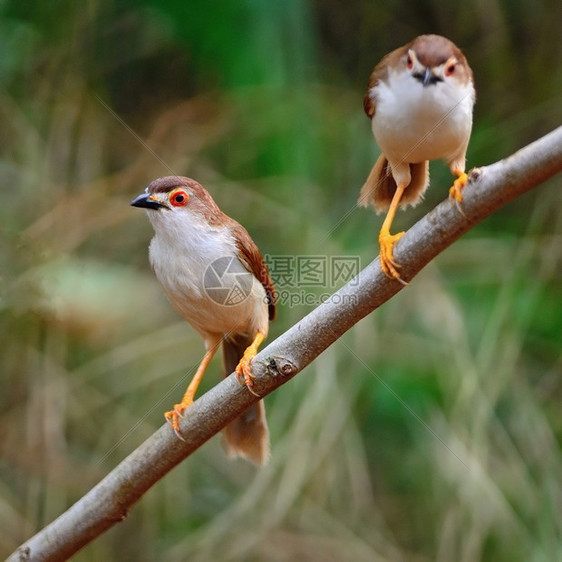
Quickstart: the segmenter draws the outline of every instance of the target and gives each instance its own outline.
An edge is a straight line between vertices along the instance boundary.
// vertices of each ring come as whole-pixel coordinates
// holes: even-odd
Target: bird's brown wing
[[[269,321],[274,321],[276,314],[276,300],[275,289],[266,264],[260,251],[244,227],[233,220],[232,228],[236,243],[241,255],[248,268],[260,282],[265,290],[268,302]]]
[[[380,77],[380,73],[377,71],[378,65],[373,71],[370,76],[368,85],[367,90],[364,97],[364,101],[363,105],[366,114],[371,120],[375,114],[376,106],[375,99],[371,92],[371,90],[377,83]]]
[[[376,100],[374,96],[371,92],[371,89],[377,85],[380,80],[387,80],[388,76],[388,59],[395,56],[398,51],[402,51],[406,47],[401,47],[387,54],[374,68],[369,78],[366,95],[364,97],[364,110],[367,116],[371,119],[374,117],[376,110]]]

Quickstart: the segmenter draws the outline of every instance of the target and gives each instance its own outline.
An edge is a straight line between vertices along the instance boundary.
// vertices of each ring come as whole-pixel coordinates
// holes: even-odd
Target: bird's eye
[[[408,69],[412,69],[413,65],[413,61],[412,57],[410,53],[408,53],[406,63],[407,63],[407,67]]]
[[[189,199],[189,195],[186,191],[182,189],[178,189],[171,193],[169,198],[170,202],[173,206],[180,207],[185,206]]]
[[[445,75],[447,76],[451,76],[455,71],[456,67],[456,63],[451,63],[449,64],[448,64],[445,70]]]

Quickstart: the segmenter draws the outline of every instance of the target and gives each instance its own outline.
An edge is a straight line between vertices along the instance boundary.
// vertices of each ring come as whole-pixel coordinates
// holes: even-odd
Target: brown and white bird
[[[185,177],[170,176],[156,179],[130,205],[145,208],[155,233],[149,247],[149,259],[157,278],[175,310],[203,337],[206,352],[180,403],[164,415],[180,438],[179,419],[193,401],[197,388],[212,357],[222,344],[224,376],[235,371],[250,389],[253,383],[250,363],[260,344],[267,336],[270,321],[274,319],[276,311],[274,287],[261,253],[244,227],[221,211],[206,189],[196,181]],[[224,429],[224,444],[229,456],[242,456],[258,464],[265,464],[269,454],[269,437],[263,402],[259,401]]]
[[[421,35],[409,43],[387,54],[375,67],[371,75],[364,101],[364,109],[371,121],[373,134],[382,152],[361,191],[358,203],[364,207],[373,202],[376,212],[388,211],[379,234],[381,268],[388,277],[402,281],[393,257],[393,246],[405,232],[390,235],[390,230],[397,208],[418,204],[429,182],[428,164],[430,160],[443,159],[457,178],[449,192],[459,205],[462,201],[462,190],[466,183],[465,158],[471,132],[475,91],[472,71],[464,55],[454,43],[440,35]]]

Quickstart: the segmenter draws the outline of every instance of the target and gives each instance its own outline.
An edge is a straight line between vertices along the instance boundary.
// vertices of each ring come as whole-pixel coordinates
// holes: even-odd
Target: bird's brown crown
[[[466,64],[465,57],[457,46],[451,41],[443,36],[435,35],[421,35],[402,48],[405,55],[410,48],[415,52],[419,62],[425,66],[430,68],[438,66],[448,61],[451,57],[455,57],[460,62]]]
[[[473,81],[473,74],[463,53],[453,42],[442,35],[420,35],[405,45],[387,54],[375,67],[370,76],[366,94],[364,98],[364,111],[370,119],[374,117],[376,109],[376,98],[372,91],[381,81],[387,82],[390,69],[407,71],[408,61],[412,52],[418,63],[427,68],[436,68],[450,61],[455,65],[455,76],[457,81],[462,82]]]
[[[146,192],[150,194],[169,193],[179,188],[184,187],[191,197],[188,207],[193,211],[200,212],[211,225],[224,222],[225,216],[207,190],[199,183],[194,179],[181,176],[167,176],[156,179],[147,186]]]

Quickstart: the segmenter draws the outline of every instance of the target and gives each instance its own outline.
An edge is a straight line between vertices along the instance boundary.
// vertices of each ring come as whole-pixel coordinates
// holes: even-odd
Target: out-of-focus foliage
[[[349,1],[158,1],[0,2],[0,325],[3,349],[0,355],[0,553],[6,554],[66,509],[163,422],[162,413],[178,398],[204,349],[197,335],[170,309],[148,267],[146,254],[151,232],[147,219],[128,203],[152,178],[173,173],[195,177],[208,187],[223,209],[244,224],[267,255],[303,257],[353,256],[365,264],[377,254],[375,239],[380,217],[353,206],[377,152],[361,102],[371,67],[388,51],[425,32],[445,34],[462,47],[474,70],[478,95],[468,166],[492,163],[561,124],[562,4],[553,0],[531,2]],[[226,462],[216,438],[153,488],[123,522],[83,550],[75,560],[293,560],[548,561],[562,558],[561,269],[562,239],[561,180],[556,178],[493,215],[431,264],[401,294],[357,326],[295,380],[267,399],[273,450],[272,462],[260,472],[242,462]],[[399,215],[395,228],[406,228],[446,196],[451,177],[443,164],[433,163],[431,188],[423,205]],[[311,308],[283,302],[270,336],[281,333]],[[289,294],[332,291],[333,287],[286,287]],[[221,366],[215,362],[203,385],[215,384]]]

